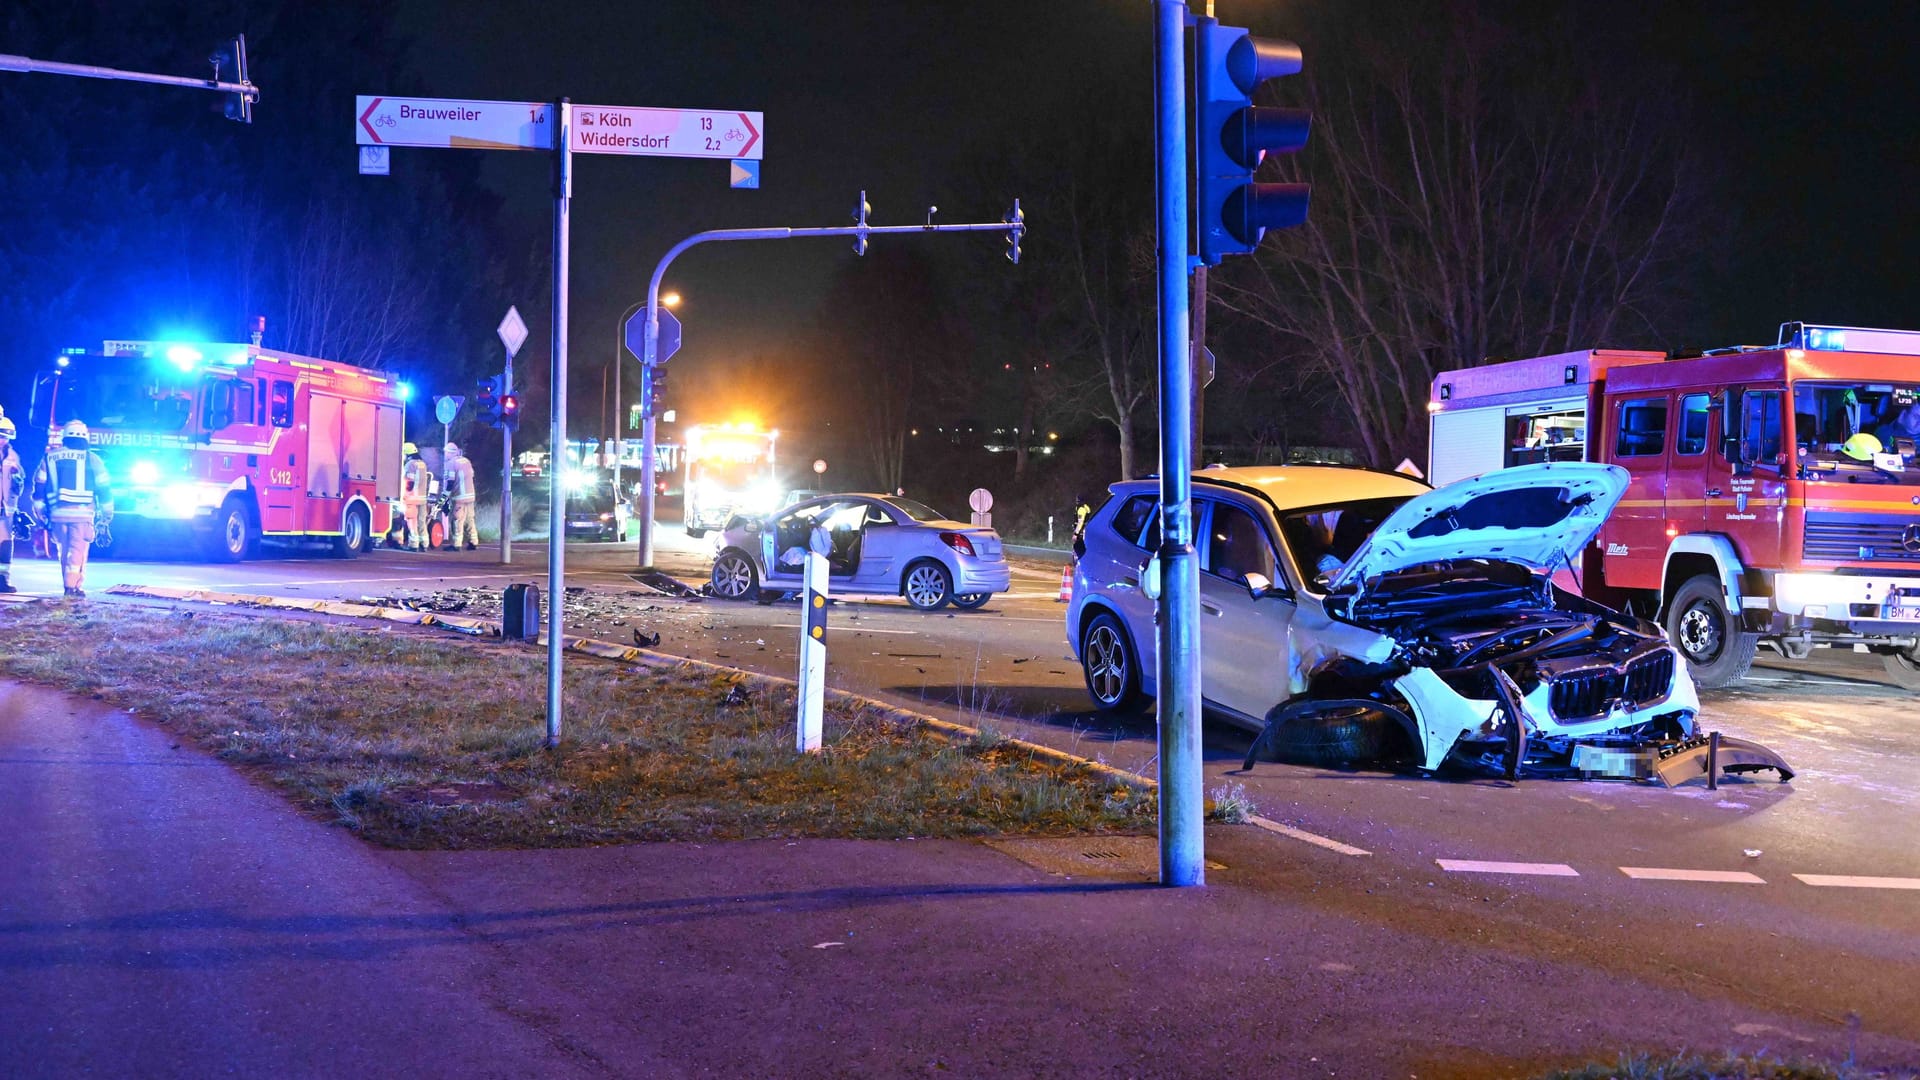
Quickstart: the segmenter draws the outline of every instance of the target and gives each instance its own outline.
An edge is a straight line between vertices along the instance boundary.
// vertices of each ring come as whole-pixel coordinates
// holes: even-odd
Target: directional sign
[[[497,328],[497,333],[510,356],[516,356],[528,335],[528,328],[517,311],[517,306],[510,306],[509,310]]]
[[[573,109],[572,150],[582,153],[760,160],[763,156],[763,114],[758,112],[575,105]]]
[[[742,189],[758,189],[760,185],[760,161],[749,159],[737,159],[729,162],[729,180],[731,188]]]
[[[552,150],[550,103],[357,96],[356,101],[356,143],[362,145],[538,150]]]
[[[669,309],[661,308],[659,312],[659,329],[655,359],[655,363],[665,363],[681,346],[682,326]],[[628,349],[636,358],[645,359],[645,345],[646,313],[643,307],[629,318],[624,328],[624,339]]]

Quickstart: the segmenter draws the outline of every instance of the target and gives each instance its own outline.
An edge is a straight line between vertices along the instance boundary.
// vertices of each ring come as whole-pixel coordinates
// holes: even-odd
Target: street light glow
[[[679,306],[682,300],[681,294],[677,292],[668,292],[660,296],[660,305],[670,308],[675,308]]]

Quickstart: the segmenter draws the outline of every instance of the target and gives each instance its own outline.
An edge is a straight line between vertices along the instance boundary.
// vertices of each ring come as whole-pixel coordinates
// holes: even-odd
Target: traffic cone
[[[1057,602],[1069,602],[1072,596],[1074,564],[1070,563],[1064,566]]]

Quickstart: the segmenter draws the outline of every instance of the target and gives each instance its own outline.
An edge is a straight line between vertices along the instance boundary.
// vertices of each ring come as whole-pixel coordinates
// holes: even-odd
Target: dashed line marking
[[[1352,856],[1364,856],[1372,854],[1367,850],[1351,846],[1330,838],[1255,815],[1250,818],[1250,823],[1261,829],[1280,835],[1303,841],[1342,854]]]
[[[1578,872],[1567,864],[1468,860],[1436,859],[1437,864],[1444,870],[1452,872],[1568,877],[1579,877]]]
[[[1920,890],[1920,878],[1803,874],[1791,875],[1805,884],[1820,887],[1873,888],[1909,890]]]
[[[1749,872],[1640,867],[1623,867],[1619,870],[1629,878],[1643,880],[1708,882],[1713,883],[1766,884],[1765,880]]]

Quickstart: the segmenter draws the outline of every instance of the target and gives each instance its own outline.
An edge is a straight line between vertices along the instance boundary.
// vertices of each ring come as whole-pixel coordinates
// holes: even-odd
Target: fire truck
[[[252,345],[187,342],[107,341],[99,352],[68,350],[35,377],[29,422],[46,430],[51,446],[64,422],[84,421],[113,481],[116,545],[138,536],[162,552],[189,551],[217,561],[238,561],[254,553],[261,537],[326,540],[342,558],[361,554],[393,525],[400,488],[406,385],[383,373]]]
[[[1848,647],[1879,654],[1896,683],[1920,691],[1920,465],[1909,425],[1920,424],[1920,332],[1786,323],[1771,346],[1742,346],[1677,357],[1658,352],[1587,350],[1443,372],[1432,382],[1430,478],[1436,485],[1510,465],[1553,460],[1604,461],[1626,469],[1631,485],[1583,558],[1580,587],[1595,598],[1660,620],[1702,686],[1722,686],[1744,677],[1761,643],[1797,660],[1820,648]]]
[[[683,432],[683,521],[688,535],[699,539],[710,529],[722,528],[734,513],[768,513],[777,509],[782,491],[774,469],[778,431],[763,430],[752,424],[692,425]]]

